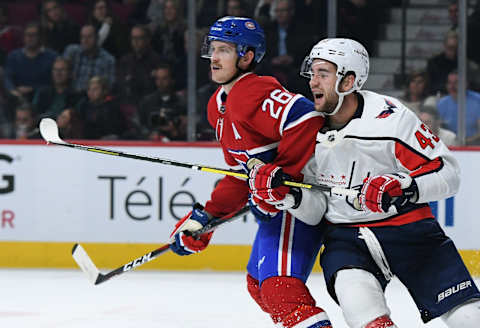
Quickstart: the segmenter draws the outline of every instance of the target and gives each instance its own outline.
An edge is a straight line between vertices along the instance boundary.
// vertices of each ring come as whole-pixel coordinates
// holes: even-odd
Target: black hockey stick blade
[[[75,261],[83,272],[87,275],[88,279],[95,285],[100,284],[116,276],[124,273],[153,260],[170,249],[168,243],[135,259],[107,273],[103,274],[92,261],[88,254],[81,245],[77,243],[72,247],[72,256]],[[207,232],[215,230],[218,226],[231,221],[245,214],[249,211],[250,207],[247,205],[238,211],[220,218],[216,218],[211,220],[201,229],[192,234],[195,237]]]

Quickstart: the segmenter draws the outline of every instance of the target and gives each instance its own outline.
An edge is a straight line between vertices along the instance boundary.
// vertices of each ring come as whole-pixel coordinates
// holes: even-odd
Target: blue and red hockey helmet
[[[208,34],[205,38],[201,54],[202,58],[211,58],[210,45],[211,41],[220,41],[232,43],[236,45],[236,50],[239,57],[243,57],[249,49],[253,49],[255,53],[254,62],[259,63],[264,56],[266,51],[264,31],[255,20],[248,18],[230,16],[226,16],[217,20],[211,27]]]

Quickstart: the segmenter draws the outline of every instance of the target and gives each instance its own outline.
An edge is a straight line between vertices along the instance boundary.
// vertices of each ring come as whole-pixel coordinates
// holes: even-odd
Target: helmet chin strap
[[[343,77],[343,75],[337,75],[337,80],[335,86],[335,91],[339,97],[337,104],[334,110],[331,112],[330,113],[324,112],[325,115],[327,115],[331,116],[337,114],[341,107],[342,106],[345,95],[347,95],[355,91],[353,87],[348,91],[344,92],[340,92],[339,89],[339,85]]]

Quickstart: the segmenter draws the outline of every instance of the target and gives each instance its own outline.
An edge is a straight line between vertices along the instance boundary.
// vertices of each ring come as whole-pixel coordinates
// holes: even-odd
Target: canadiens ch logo
[[[249,21],[245,22],[245,27],[250,30],[255,30],[255,26],[253,22]]]
[[[376,118],[385,118],[389,116],[396,111],[393,110],[398,108],[396,106],[395,104],[394,104],[390,101],[386,99],[385,100],[387,109],[383,110]]]

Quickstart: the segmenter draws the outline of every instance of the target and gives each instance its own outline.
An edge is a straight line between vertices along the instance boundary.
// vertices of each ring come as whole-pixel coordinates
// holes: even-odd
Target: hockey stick
[[[81,245],[77,243],[72,247],[72,256],[80,268],[87,276],[90,281],[95,285],[100,284],[118,275],[122,274],[153,260],[162,254],[169,250],[169,244],[166,244],[125,264],[120,267],[105,274],[102,274],[98,269],[89,256]],[[191,234],[195,237],[207,232],[213,231],[217,227],[222,224],[233,221],[235,219],[248,212],[250,208],[248,205],[238,211],[220,218],[216,218],[211,220],[201,229]]]
[[[201,171],[248,179],[248,175],[244,173],[196,164],[191,164],[172,160],[133,154],[111,150],[77,144],[67,143],[59,137],[58,127],[55,121],[49,118],[45,118],[41,120],[39,127],[41,135],[47,143],[83,150],[109,155],[141,160],[153,162],[168,165],[176,166]],[[288,186],[325,191],[334,194],[357,197],[358,192],[356,190],[337,187],[333,187],[326,185],[310,184],[291,181],[283,181],[283,184]]]

